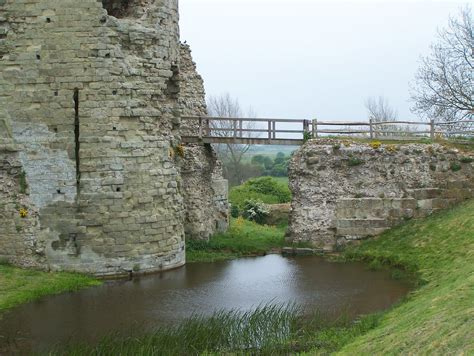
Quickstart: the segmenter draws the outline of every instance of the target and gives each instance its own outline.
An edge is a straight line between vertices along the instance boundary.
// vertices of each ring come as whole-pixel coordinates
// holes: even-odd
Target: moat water
[[[386,309],[406,295],[410,288],[408,284],[391,279],[389,271],[369,271],[366,265],[358,263],[332,263],[318,257],[302,257],[288,258],[277,255],[269,255],[264,257],[248,258],[216,263],[190,264],[180,269],[126,281],[107,282],[102,286],[72,293],[49,297],[15,308],[4,315],[0,323],[0,350],[14,349],[24,353],[48,349],[55,345],[70,342],[93,342],[113,332],[125,333],[136,328],[151,330],[159,326],[178,323],[194,314],[210,315],[218,309],[232,309],[249,310],[266,303],[295,303],[309,310],[317,309],[332,316],[344,314],[357,315],[370,313]]]

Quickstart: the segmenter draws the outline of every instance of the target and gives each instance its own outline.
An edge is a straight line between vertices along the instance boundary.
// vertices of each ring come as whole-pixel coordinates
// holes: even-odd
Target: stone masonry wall
[[[228,189],[228,183],[223,177],[222,167],[211,145],[202,145],[188,144],[183,147],[183,159],[181,163],[181,172],[183,180],[183,194],[186,213],[185,220],[185,231],[187,239],[207,240],[214,233],[227,230],[229,222]],[[197,73],[196,66],[192,59],[191,51],[188,45],[182,45],[180,55],[180,104],[182,114],[192,116],[207,116],[203,78]],[[196,131],[198,126],[184,119],[181,125],[181,133]]]
[[[320,140],[307,142],[294,156],[290,165],[290,187],[293,193],[292,209],[288,237],[288,241],[308,241],[322,250],[330,251],[350,241],[357,240],[377,235],[389,228],[409,219],[424,217],[440,209],[446,208],[465,199],[474,198],[474,158],[472,153],[467,153],[437,144],[430,145],[418,144],[383,145],[379,149],[366,144],[328,140]]]
[[[0,256],[21,265],[36,266],[53,270],[71,270],[104,275],[134,272],[152,272],[184,265],[185,205],[181,191],[180,160],[174,153],[180,142],[180,116],[186,100],[180,98],[180,53],[177,0],[142,0],[126,1],[126,10],[115,13],[120,19],[108,15],[103,5],[111,11],[121,10],[111,1],[83,0],[0,0],[0,185]],[[20,209],[28,210],[28,217],[20,217]]]

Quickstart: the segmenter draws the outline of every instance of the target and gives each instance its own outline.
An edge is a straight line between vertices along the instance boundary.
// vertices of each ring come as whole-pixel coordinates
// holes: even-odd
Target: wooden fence
[[[457,123],[436,123],[433,119],[429,122],[419,121],[398,121],[376,122],[371,120],[367,122],[353,122],[306,120],[272,119],[262,118],[233,118],[211,117],[184,117],[183,126],[193,133],[182,136],[185,143],[195,143],[200,142],[211,143],[263,144],[299,145],[309,138],[319,138],[337,136],[353,136],[381,140],[401,140],[434,139],[438,137],[449,137],[460,136],[466,139],[474,138],[474,131],[470,127],[474,121],[461,121],[467,128],[459,129],[452,129]],[[277,128],[284,124],[286,128]],[[288,135],[293,137],[282,137]]]

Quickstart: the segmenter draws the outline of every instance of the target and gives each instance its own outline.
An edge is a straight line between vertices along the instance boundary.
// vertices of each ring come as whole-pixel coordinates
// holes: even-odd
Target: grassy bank
[[[374,265],[403,267],[410,272],[417,275],[421,285],[406,302],[386,313],[378,326],[364,336],[357,338],[341,350],[341,354],[401,354],[405,353],[420,354],[468,354],[474,351],[474,202],[472,200],[449,211],[440,213],[422,221],[414,221],[386,233],[377,240],[367,241],[360,246],[347,251],[345,255],[346,259],[364,260]]]
[[[4,263],[0,265],[0,313],[17,305],[35,300],[48,295],[57,294],[64,292],[76,291],[82,288],[99,285],[99,281],[83,275],[70,273],[48,273],[32,270],[26,270],[13,267]]]
[[[199,262],[213,262],[247,256],[263,255],[272,249],[284,247],[285,243],[284,234],[285,236],[287,225],[275,226],[268,226],[260,225],[242,218],[231,219],[230,229],[225,233],[219,234],[212,237],[209,242],[201,241],[188,241],[187,244],[186,258],[188,263]]]

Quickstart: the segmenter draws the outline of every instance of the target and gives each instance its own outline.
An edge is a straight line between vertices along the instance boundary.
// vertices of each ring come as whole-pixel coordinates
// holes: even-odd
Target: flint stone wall
[[[461,201],[474,197],[474,166],[472,153],[466,153],[437,144],[430,145],[420,144],[386,145],[376,149],[367,144],[341,142],[329,140],[310,141],[295,153],[290,164],[289,175],[293,198],[288,237],[288,241],[301,241],[310,242],[316,247],[327,251],[331,251],[346,243],[377,235],[388,229],[409,219],[425,217],[438,210],[447,208]]]
[[[117,8],[113,1],[81,0],[0,0],[0,178],[0,257],[23,266],[35,266],[51,270],[70,270],[105,275],[134,272],[153,272],[181,266],[185,261],[185,202],[183,197],[180,160],[174,153],[180,142],[181,111],[186,100],[201,100],[201,92],[193,93],[199,98],[181,98],[178,5],[176,0],[144,0],[128,1],[129,6],[120,13],[121,19],[109,16],[103,6]],[[21,218],[18,211],[23,208],[28,211],[27,217]]]
[[[211,145],[186,144],[182,147],[184,158],[181,162],[181,173],[183,181],[183,193],[185,208],[185,233],[187,239],[202,240],[208,240],[212,234],[227,230],[229,223],[228,182],[223,178],[222,165]],[[180,94],[179,98],[182,116],[207,116],[203,79],[197,72],[196,65],[193,61],[189,45],[181,45],[180,60]],[[183,120],[181,124],[181,134],[197,134],[197,123]]]

